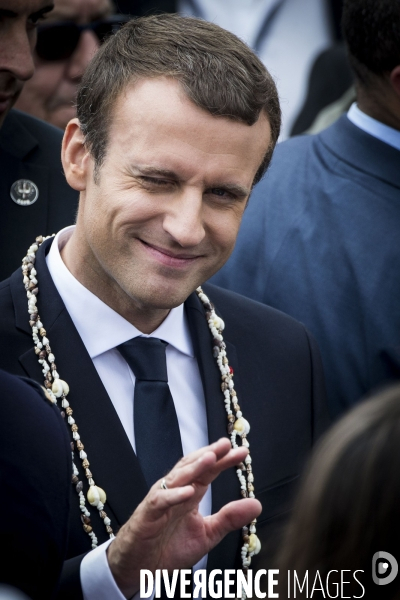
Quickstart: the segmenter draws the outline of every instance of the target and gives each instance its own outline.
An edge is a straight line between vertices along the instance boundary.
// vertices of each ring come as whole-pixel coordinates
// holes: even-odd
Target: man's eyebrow
[[[44,14],[54,9],[54,4],[50,4],[33,13],[29,15],[30,18],[34,17],[35,18],[39,18]],[[7,18],[18,18],[19,14],[16,12],[8,9],[0,8],[0,17]]]
[[[132,165],[132,171],[141,175],[152,177],[150,176],[160,176],[165,177],[176,180],[180,179],[174,171],[153,166],[144,166]]]
[[[54,4],[50,4],[46,6],[35,12],[31,14],[30,13],[30,18],[38,19],[45,14],[53,10],[54,6]]]
[[[0,8],[0,17],[10,18],[14,18],[18,17],[18,14],[16,12],[6,9],[4,9]]]

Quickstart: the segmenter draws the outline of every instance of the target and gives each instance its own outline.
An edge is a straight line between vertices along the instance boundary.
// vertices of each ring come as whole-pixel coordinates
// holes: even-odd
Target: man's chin
[[[142,288],[140,296],[134,293],[130,294],[143,309],[156,310],[170,310],[184,303],[190,295],[194,292],[198,285],[194,287],[189,285],[184,287],[178,285],[174,286],[167,283],[166,285],[150,286],[146,289]]]

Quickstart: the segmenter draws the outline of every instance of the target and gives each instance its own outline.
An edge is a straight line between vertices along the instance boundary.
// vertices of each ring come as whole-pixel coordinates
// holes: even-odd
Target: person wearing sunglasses
[[[66,182],[62,169],[60,158],[62,131],[29,115],[12,109],[26,82],[33,76],[35,68],[33,52],[37,39],[37,30],[53,7],[53,0],[0,0],[0,257],[0,281],[10,275],[18,266],[26,250],[26,236],[36,237],[38,229],[49,234],[75,221],[78,195]],[[82,0],[82,4],[90,4]]]
[[[55,0],[54,9],[38,27],[36,48],[34,54],[35,74],[25,86],[16,104],[16,108],[42,119],[56,126],[64,129],[70,119],[76,116],[75,105],[76,89],[84,70],[106,36],[118,29],[129,17],[113,14],[112,0]]]

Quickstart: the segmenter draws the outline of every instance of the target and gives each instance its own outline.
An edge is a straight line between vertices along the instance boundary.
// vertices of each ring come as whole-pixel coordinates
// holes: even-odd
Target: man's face
[[[225,263],[233,249],[242,215],[251,190],[253,179],[267,149],[270,139],[270,126],[264,115],[252,126],[212,115],[197,107],[188,99],[177,80],[161,78],[142,80],[122,93],[114,106],[105,161],[99,171],[99,178],[95,183],[93,161],[89,154],[82,160],[86,170],[86,184],[81,196],[76,235],[81,241],[80,253],[87,273],[92,273],[114,295],[125,295],[140,309],[172,308],[182,303],[195,288],[209,278]]]
[[[16,100],[25,81],[33,76],[34,68],[32,54],[36,39],[36,27],[46,13],[52,9],[53,0],[0,0],[0,127],[4,121],[6,115]]]
[[[99,41],[94,32],[88,29],[82,31],[78,44],[70,57],[58,60],[45,60],[34,53],[34,57],[36,70],[34,76],[25,86],[15,107],[64,129],[68,121],[76,115],[75,103],[77,86],[87,65],[99,47]],[[112,11],[111,0],[54,0],[54,9],[45,22],[46,27],[56,23],[71,22],[81,25],[87,24],[109,16]],[[63,43],[61,38],[59,43]]]

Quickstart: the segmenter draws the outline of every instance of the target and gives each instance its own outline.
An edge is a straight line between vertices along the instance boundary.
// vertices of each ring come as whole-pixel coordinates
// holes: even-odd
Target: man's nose
[[[183,247],[189,248],[194,247],[201,243],[204,238],[206,233],[204,223],[202,191],[198,190],[186,190],[181,193],[172,201],[164,218],[163,225],[164,230],[173,238],[176,243]]]
[[[68,77],[73,80],[80,80],[87,66],[100,46],[97,36],[90,30],[84,30],[81,35],[77,46],[74,52],[68,61],[67,72]]]
[[[0,71],[7,71],[11,73],[16,80],[25,81],[33,76],[35,68],[33,58],[33,48],[36,41],[36,32],[32,31],[27,31],[25,26],[17,20],[13,25],[9,27],[7,32],[5,33],[0,42]]]

